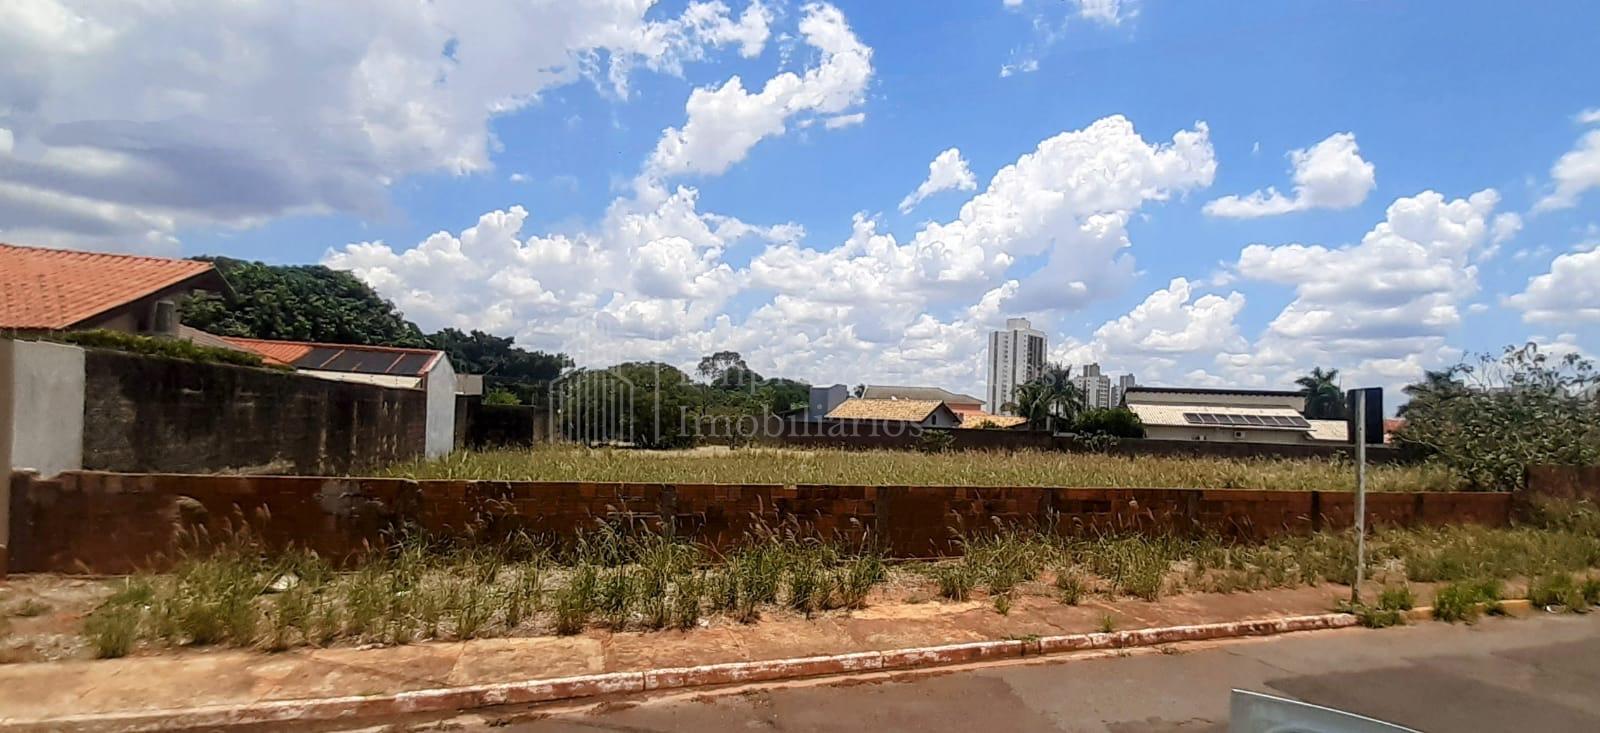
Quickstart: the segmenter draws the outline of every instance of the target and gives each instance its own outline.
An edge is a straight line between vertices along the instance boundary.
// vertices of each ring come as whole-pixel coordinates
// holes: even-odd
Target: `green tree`
[[[810,386],[807,382],[784,378],[763,379],[756,391],[757,398],[769,413],[778,413],[804,407],[808,404],[810,393]]]
[[[1531,343],[1518,347],[1508,347],[1499,355],[1480,355],[1473,364],[1465,362],[1449,370],[1450,379],[1426,378],[1406,391],[1413,396],[1406,410],[1406,424],[1395,433],[1394,440],[1403,448],[1418,451],[1460,473],[1473,489],[1507,490],[1523,486],[1525,469],[1533,464],[1592,465],[1600,462],[1600,409],[1592,390],[1597,377],[1593,363],[1574,354],[1551,356]]]
[[[606,442],[629,442],[644,448],[676,448],[692,444],[694,436],[689,425],[701,402],[699,390],[682,371],[670,365],[656,362],[628,362],[600,370],[578,370],[566,376],[555,386],[560,427],[570,439]]]
[[[1444,370],[1425,370],[1423,379],[1404,387],[1402,391],[1408,398],[1408,402],[1397,409],[1397,416],[1404,416],[1413,405],[1424,404],[1432,401],[1452,398],[1464,394],[1467,388],[1464,382],[1458,377],[1459,367],[1452,367]]]
[[[701,358],[697,366],[696,373],[710,385],[724,389],[751,389],[762,381],[762,376],[750,369],[738,351],[721,351]]]
[[[1055,430],[1057,425],[1071,425],[1084,410],[1084,398],[1082,392],[1072,380],[1070,367],[1048,363],[1040,375],[1016,388],[1011,402],[1005,406],[1014,413],[1026,418],[1033,429]]]
[[[522,400],[513,392],[501,387],[496,387],[489,390],[484,394],[482,402],[486,405],[511,406],[522,405]]]
[[[1104,435],[1119,438],[1144,438],[1145,429],[1141,419],[1131,410],[1122,407],[1090,409],[1079,415],[1073,429],[1081,435]]]
[[[453,328],[447,328],[426,337],[429,345],[446,353],[458,373],[483,374],[487,383],[512,394],[522,403],[542,405],[547,384],[560,376],[564,370],[573,366],[572,360],[564,354],[525,350],[515,346],[513,338],[496,336],[477,330],[465,333]]]
[[[1306,397],[1305,414],[1307,418],[1337,420],[1346,418],[1345,397],[1339,383],[1339,369],[1324,370],[1319,367],[1314,367],[1309,374],[1294,380]]]
[[[220,257],[200,257],[213,264],[232,286],[229,294],[200,293],[184,300],[180,310],[182,323],[219,335],[348,344],[420,347],[427,345],[422,332],[387,301],[351,273],[320,266],[275,266]]]

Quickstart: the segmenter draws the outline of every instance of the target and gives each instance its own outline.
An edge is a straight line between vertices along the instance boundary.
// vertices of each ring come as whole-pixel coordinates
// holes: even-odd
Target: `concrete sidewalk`
[[[597,629],[574,637],[509,638],[375,648],[300,649],[276,654],[234,650],[193,650],[115,660],[0,665],[0,725],[78,716],[132,713],[391,694],[446,688],[734,662],[758,661],[1097,632],[1108,614],[1120,630],[1322,614],[1348,590],[1340,585],[1240,594],[1189,594],[1154,602],[1091,600],[1072,608],[1049,598],[1022,597],[1006,617],[981,602],[886,605],[811,619],[774,619],[745,626],[720,620],[689,632],[608,633]]]

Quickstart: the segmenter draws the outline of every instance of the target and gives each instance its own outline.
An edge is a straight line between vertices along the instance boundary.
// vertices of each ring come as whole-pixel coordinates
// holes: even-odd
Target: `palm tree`
[[[1305,414],[1308,419],[1345,419],[1345,401],[1343,392],[1338,381],[1339,369],[1324,370],[1319,367],[1314,367],[1309,374],[1294,381],[1302,388],[1301,392],[1306,396]]]
[[[1466,385],[1456,377],[1458,370],[1456,366],[1442,371],[1426,370],[1421,381],[1405,386],[1402,390],[1409,398],[1408,403],[1399,407],[1396,416],[1403,416],[1411,405],[1438,399],[1443,399],[1458,396],[1466,391]]]
[[[1070,367],[1049,363],[1040,375],[1017,387],[1010,403],[1005,406],[1016,414],[1027,418],[1031,426],[1053,431],[1058,421],[1070,424],[1081,414],[1084,408],[1083,394],[1072,380]]]

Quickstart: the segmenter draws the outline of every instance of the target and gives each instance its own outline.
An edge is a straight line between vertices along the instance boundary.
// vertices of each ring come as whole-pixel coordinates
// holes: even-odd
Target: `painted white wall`
[[[27,469],[36,471],[43,477],[53,476],[63,471],[82,469],[85,374],[83,349],[74,346],[44,342],[0,340],[0,415],[0,457],[8,470]]]
[[[425,455],[430,458],[447,455],[454,449],[456,375],[448,358],[442,356],[426,376],[424,387],[426,391],[426,422]]]

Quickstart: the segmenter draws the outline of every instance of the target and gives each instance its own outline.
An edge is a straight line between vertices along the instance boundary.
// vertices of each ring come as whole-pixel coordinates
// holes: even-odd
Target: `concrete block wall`
[[[321,379],[284,371],[156,358],[99,349],[89,351],[85,362],[87,393],[82,409],[89,429],[84,436],[83,468],[108,471],[201,473],[214,471],[315,475],[367,470],[424,454],[435,410],[426,391]],[[452,440],[454,399],[451,394],[444,428],[445,440]]]
[[[22,472],[11,479],[11,571],[116,573],[163,569],[193,537],[223,538],[244,529],[271,548],[303,547],[340,562],[391,541],[394,531],[413,526],[436,536],[494,539],[517,532],[566,541],[605,522],[642,530],[671,530],[714,548],[729,548],[771,529],[849,542],[871,538],[893,557],[923,557],[959,554],[962,534],[992,530],[996,525],[1049,526],[1062,533],[1208,531],[1244,540],[1351,526],[1351,495],[1337,492],[1006,487],[759,485],[457,481],[69,472],[48,480]],[[1370,494],[1369,522],[1405,525],[1467,522],[1498,526],[1510,522],[1510,495],[1494,493]]]

